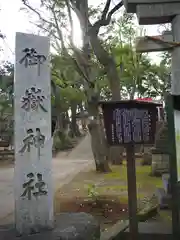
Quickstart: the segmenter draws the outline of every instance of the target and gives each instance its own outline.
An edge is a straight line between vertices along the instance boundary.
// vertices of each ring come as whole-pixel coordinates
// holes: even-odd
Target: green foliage
[[[138,33],[142,31],[135,22],[134,15],[128,14],[124,11],[120,17],[112,18],[110,24],[104,27],[99,36],[101,43],[94,52],[90,49],[91,61],[87,60],[84,56],[84,52],[73,45],[71,31],[69,31],[70,17],[67,12],[67,8],[66,1],[62,0],[53,1],[49,0],[40,0],[42,8],[46,9],[48,18],[47,21],[40,17],[38,26],[51,36],[52,44],[56,52],[51,58],[51,82],[52,94],[51,98],[52,102],[53,113],[61,122],[60,115],[67,116],[67,112],[71,109],[73,104],[82,106],[87,105],[87,90],[93,94],[100,95],[101,100],[110,100],[112,96],[109,84],[113,81],[107,74],[111,65],[108,61],[112,59],[107,57],[107,63],[102,65],[97,61],[95,52],[103,52],[102,49],[104,49],[108,52],[109,56],[113,56],[116,63],[118,73],[121,87],[121,92],[122,98],[147,97],[155,97],[159,96],[163,98],[170,85],[169,76],[169,62],[170,56],[165,54],[160,65],[153,64],[147,54],[144,55],[135,53],[135,39]],[[13,80],[14,70],[12,65],[8,63],[3,65],[0,69],[0,112],[3,116],[5,109],[12,110],[13,92]],[[71,139],[57,133],[54,140],[54,148],[61,149],[65,147],[71,147]],[[100,18],[105,1],[99,7],[89,7],[89,16],[92,23]],[[90,67],[91,74],[90,79],[95,84],[92,88],[76,65],[79,65],[83,73],[87,73]],[[62,127],[62,123],[57,126]],[[65,34],[64,29],[67,34]]]
[[[1,118],[7,112],[12,114],[13,95],[13,83],[14,73],[14,69],[12,64],[8,62],[5,62],[4,64],[0,66],[0,112]]]
[[[141,97],[155,97],[159,96],[163,99],[164,96],[170,85],[168,71],[169,73],[169,69],[164,63],[159,64],[161,65],[153,64],[147,54],[137,54],[132,44],[127,44],[117,43],[116,45],[112,45],[111,51],[114,56],[119,71],[119,75],[121,87],[121,92],[122,98],[129,98],[134,99],[135,95]],[[111,100],[111,93],[108,84],[108,80],[106,74],[100,76],[97,83],[99,88],[101,92],[101,98],[107,100]]]
[[[74,146],[72,140],[68,135],[64,133],[59,130],[57,130],[54,135],[53,140],[53,148],[55,151],[56,152],[60,151],[61,150],[65,150],[72,149]]]
[[[169,86],[169,80],[167,76],[167,61],[160,65],[152,64],[150,59],[147,55],[137,54],[135,51],[135,40],[138,35],[142,35],[144,30],[137,25],[134,15],[121,11],[114,14],[109,24],[102,28],[99,34],[100,44],[109,54],[109,56],[114,56],[121,85],[121,94],[123,98],[129,98],[133,99],[135,96],[142,97],[155,97],[160,96],[162,99]],[[83,56],[84,52],[77,48],[75,43],[72,42],[72,34],[77,29],[69,29],[69,25],[73,27],[71,14],[67,11],[68,7],[67,2],[62,0],[55,1],[47,0],[41,0],[42,6],[49,12],[51,17],[45,21],[41,17],[39,27],[51,35],[52,44],[57,53],[52,56],[51,66],[52,64],[52,104],[57,111],[66,111],[71,107],[71,103],[75,102],[78,104],[84,103],[88,100],[84,90],[89,88],[87,81],[77,66],[77,61],[81,69],[86,74],[87,69],[86,60]],[[90,72],[93,73],[91,77],[95,87],[92,91],[97,92],[102,100],[110,100],[112,96],[109,85],[113,79],[108,79],[106,70],[111,66],[107,61],[107,67],[102,62],[102,65],[97,61],[95,52],[102,51],[98,45],[94,52],[91,50]],[[103,1],[98,7],[97,4],[88,7],[89,19],[92,24],[101,19],[103,9],[106,1]],[[80,4],[82,1],[71,1],[68,3]],[[113,8],[112,4],[108,12]],[[80,22],[83,19],[79,18]]]
[[[11,142],[13,134],[13,122],[12,118],[13,112],[13,80],[14,70],[13,65],[8,62],[4,62],[0,67],[0,136],[8,141],[10,141]]]
[[[53,92],[55,96],[53,97],[55,98],[53,102],[56,105],[60,105],[61,109],[65,110],[69,108],[72,101],[74,101],[78,103],[80,103],[85,100],[85,96],[83,88],[80,79],[80,77],[75,70],[74,67],[70,61],[70,59],[63,56],[60,56],[54,55],[51,62],[52,64],[52,81],[54,84],[54,88]]]
[[[92,200],[96,201],[98,198],[99,194],[97,190],[97,188],[95,184],[89,184],[88,187],[88,198],[89,196]]]
[[[135,48],[135,42],[136,38],[139,34],[143,35],[143,29],[138,27],[135,22],[134,15],[124,12],[120,18],[116,20],[116,26],[113,31],[114,31],[114,36],[110,42],[111,46],[109,50],[114,57],[119,71],[119,76],[121,87],[121,92],[122,98],[129,98],[133,99],[135,96],[142,97],[160,97],[163,99],[166,92],[168,91],[170,83],[169,82],[169,66],[168,68],[169,60],[169,55],[165,54],[161,63],[159,64],[152,63],[152,61],[147,54],[142,54],[136,53]],[[104,84],[103,91],[105,88],[106,94],[110,95]]]
[[[158,187],[156,188],[162,187],[162,182],[161,178],[155,177],[150,176],[151,168],[151,166],[137,166],[136,170],[136,174],[137,180],[136,178],[137,184],[137,186],[142,186],[140,187],[147,188],[147,187],[151,188],[154,186]],[[112,172],[105,175],[105,179],[117,180],[122,181],[127,181],[127,169],[125,165],[124,164],[120,167],[122,168],[120,170],[119,167],[115,166],[112,167]]]

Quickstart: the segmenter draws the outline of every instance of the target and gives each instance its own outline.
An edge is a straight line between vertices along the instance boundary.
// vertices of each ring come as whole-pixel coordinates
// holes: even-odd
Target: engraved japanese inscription
[[[45,137],[41,132],[40,128],[36,128],[35,134],[33,130],[33,129],[29,128],[31,129],[27,129],[27,135],[23,140],[23,145],[21,149],[20,148],[19,153],[29,152],[31,151],[31,147],[34,147],[38,149],[38,157],[40,160],[40,149],[43,148],[44,148],[45,138]]]
[[[130,101],[125,103],[124,101],[118,103],[112,104],[108,104],[104,103],[103,108],[104,121],[107,138],[109,144],[113,145],[133,143],[139,144],[146,143],[152,143],[154,140],[154,136],[156,121],[156,114],[157,110],[155,105],[153,106],[152,104],[146,105],[143,103],[139,103]]]
[[[46,184],[43,180],[43,177],[41,173],[37,173],[36,175],[33,173],[29,173],[27,174],[27,178],[28,180],[24,183],[23,184],[23,188],[24,190],[21,196],[21,197],[26,199],[31,200],[33,196],[34,197],[37,198],[38,196],[47,195],[48,191],[47,190]]]
[[[38,54],[35,48],[26,48],[21,51],[25,54],[24,55],[19,61],[20,64],[24,64],[25,67],[28,68],[26,67],[37,65],[38,69],[38,76],[40,76],[40,69],[41,65],[46,61],[47,57],[41,54]]]
[[[14,87],[14,114],[15,158],[15,174],[14,179],[15,191],[15,221],[16,229],[19,234],[29,234],[41,231],[41,229],[48,229],[52,228],[54,223],[53,216],[53,197],[52,174],[52,156],[51,121],[51,94],[50,71],[49,53],[50,43],[50,38],[22,33],[16,33],[16,59]]]
[[[39,110],[40,108],[43,112],[47,112],[47,110],[44,105],[44,100],[47,98],[42,94],[42,90],[40,88],[32,87],[28,89],[26,89],[25,93],[22,98],[21,101],[21,108],[28,112],[32,110],[33,111]]]

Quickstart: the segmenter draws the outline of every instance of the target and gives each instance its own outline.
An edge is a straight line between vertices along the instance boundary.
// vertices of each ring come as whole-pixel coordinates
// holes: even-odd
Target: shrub
[[[55,151],[56,152],[60,151],[61,150],[65,150],[72,149],[74,147],[72,139],[66,134],[60,130],[56,130],[53,137],[53,148]]]

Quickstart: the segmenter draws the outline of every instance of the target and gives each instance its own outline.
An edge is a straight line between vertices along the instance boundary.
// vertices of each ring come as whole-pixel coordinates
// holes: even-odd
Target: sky
[[[22,0],[0,0],[0,30],[3,35],[5,35],[5,40],[1,39],[0,40],[0,46],[4,51],[0,52],[0,61],[7,60],[13,62],[14,60],[15,37],[16,32],[32,33],[37,34],[38,32],[37,28],[30,23],[30,21],[35,20],[37,19],[30,19],[30,18],[29,14],[22,10],[19,10],[23,7]],[[158,35],[158,27],[157,25],[153,25],[151,26],[145,26],[146,31],[146,35]],[[155,53],[152,53],[151,56],[155,61],[159,62],[159,59]],[[90,4],[94,3],[98,4],[102,1],[100,0],[89,0]],[[33,6],[37,6],[37,0],[29,0],[29,1]],[[77,31],[74,38],[75,38],[78,43],[80,36],[80,35]]]

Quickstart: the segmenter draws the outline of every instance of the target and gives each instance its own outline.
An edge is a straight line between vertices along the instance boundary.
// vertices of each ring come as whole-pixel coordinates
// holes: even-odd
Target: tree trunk
[[[67,135],[67,130],[66,132],[67,128],[67,122],[66,115],[65,113],[60,111],[60,107],[59,110],[56,115],[56,124],[54,134],[56,134],[56,132],[60,132],[66,135]]]
[[[130,100],[134,100],[135,95],[136,91],[136,88],[135,83],[131,90],[129,94],[130,96]]]
[[[56,119],[52,117],[52,124],[51,126],[52,138],[54,133],[55,132],[56,124]]]
[[[116,66],[113,56],[110,56],[108,52],[104,49],[97,35],[91,31],[90,32],[90,39],[91,45],[96,56],[98,60],[104,67],[109,81],[109,85],[112,93],[112,100],[115,101],[119,101],[120,99],[120,81]],[[109,157],[113,165],[114,164],[122,164],[124,148],[119,146],[117,147],[110,147],[109,153]]]
[[[111,170],[108,163],[108,154],[106,154],[104,153],[108,150],[106,148],[104,149],[105,144],[102,142],[101,142],[102,140],[98,133],[100,131],[98,123],[93,123],[91,122],[88,126],[90,134],[91,134],[91,145],[94,158],[95,159],[96,171],[101,172],[110,172]],[[97,148],[98,145],[98,150]]]
[[[89,114],[95,118],[89,122],[88,127],[91,137],[91,146],[95,162],[96,167],[96,171],[103,172],[110,172],[111,170],[108,163],[108,156],[109,150],[103,129],[101,126],[98,111],[98,107],[97,103],[89,103]]]
[[[108,165],[106,149],[106,143],[104,134],[102,134],[101,128],[99,122],[98,115],[98,106],[97,102],[92,98],[95,94],[95,90],[93,87],[86,83],[85,86],[87,94],[88,100],[88,109],[89,115],[93,117],[94,118],[89,124],[89,131],[91,135],[91,145],[96,165],[96,170],[98,171],[105,172],[110,171],[110,169]],[[94,79],[94,76],[92,76],[92,72],[89,65],[91,56],[90,55],[91,51],[89,43],[88,28],[88,4],[87,0],[76,0],[76,6],[83,16],[84,22],[80,22],[83,33],[84,46],[83,49],[83,55],[86,60],[83,64],[87,64],[84,70],[85,74],[89,81],[90,82],[94,85],[93,83]]]
[[[75,138],[77,134],[76,129],[77,131],[76,126],[76,116],[77,104],[73,102],[71,104],[71,128],[70,128],[72,132],[72,134]]]
[[[81,117],[81,121],[80,119],[81,123],[82,129],[85,133],[87,130],[87,116]],[[87,111],[87,103],[85,103],[86,105],[84,108],[82,104],[83,103],[79,104],[79,111],[82,113],[86,111]]]
[[[74,102],[72,102],[71,105],[71,118],[70,129],[70,133],[71,137],[80,137],[81,133],[80,133],[78,125],[76,119],[77,121],[76,116],[77,104]]]
[[[56,126],[56,130],[59,129],[63,129],[63,122],[62,117],[60,112],[58,115],[57,113]]]
[[[68,126],[69,116],[67,119],[67,113],[66,112],[62,112],[61,114],[62,124],[63,128],[67,130]]]
[[[113,56],[110,56],[108,52],[104,49],[98,37],[93,31],[89,31],[91,45],[96,56],[98,60],[104,67],[105,71],[106,71],[109,82],[109,84],[112,94],[112,100],[117,101],[121,100],[120,99],[120,81],[118,73],[115,62]]]

